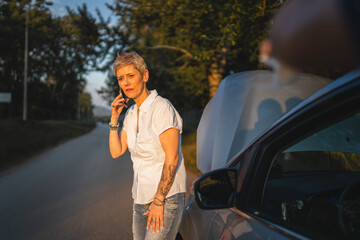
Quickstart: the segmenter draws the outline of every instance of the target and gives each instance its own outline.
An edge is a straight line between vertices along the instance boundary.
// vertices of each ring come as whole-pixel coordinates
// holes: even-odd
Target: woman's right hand
[[[124,99],[122,93],[120,93],[114,100],[111,104],[111,112],[112,112],[111,116],[111,120],[114,120],[117,124],[118,118],[119,116],[122,111],[122,110],[129,100],[130,99]]]

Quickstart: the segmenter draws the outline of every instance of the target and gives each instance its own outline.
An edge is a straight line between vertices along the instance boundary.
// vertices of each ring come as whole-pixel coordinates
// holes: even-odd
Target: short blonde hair
[[[121,68],[128,65],[133,65],[140,73],[142,77],[146,70],[148,70],[147,66],[143,58],[138,54],[134,51],[126,53],[120,53],[122,54],[117,53],[117,56],[114,62],[114,66],[113,69],[115,76],[116,74],[116,72]]]

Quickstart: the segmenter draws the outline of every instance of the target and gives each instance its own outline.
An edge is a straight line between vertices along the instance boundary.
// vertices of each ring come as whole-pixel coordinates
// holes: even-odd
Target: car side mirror
[[[237,171],[233,169],[220,169],[208,173],[203,175],[194,183],[194,187],[195,197],[196,202],[201,209],[214,209],[229,208],[234,206],[234,200],[236,193],[236,173]]]

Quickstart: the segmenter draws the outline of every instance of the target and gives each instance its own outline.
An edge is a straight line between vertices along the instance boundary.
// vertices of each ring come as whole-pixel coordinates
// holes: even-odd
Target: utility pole
[[[24,61],[24,80],[23,99],[23,121],[26,121],[27,119],[27,81],[28,63],[28,32],[29,14],[29,10],[30,6],[27,6],[26,11],[26,19],[25,38],[25,42]]]
[[[33,4],[33,0],[31,0],[26,7],[26,14],[25,33],[25,41],[24,60],[24,78],[23,101],[23,121],[26,121],[27,119],[27,87],[28,63],[28,34],[29,18],[29,14],[30,8]],[[44,3],[49,6],[54,4],[51,2],[44,2]],[[36,6],[38,5],[33,5]]]

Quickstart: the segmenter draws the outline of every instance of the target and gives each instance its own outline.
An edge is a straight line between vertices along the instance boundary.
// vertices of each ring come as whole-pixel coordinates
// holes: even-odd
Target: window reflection
[[[264,191],[261,212],[263,216],[302,233],[307,233],[310,237],[332,239],[360,239],[360,114],[356,114],[351,117],[318,132],[294,145],[282,152],[278,153],[274,159]]]

